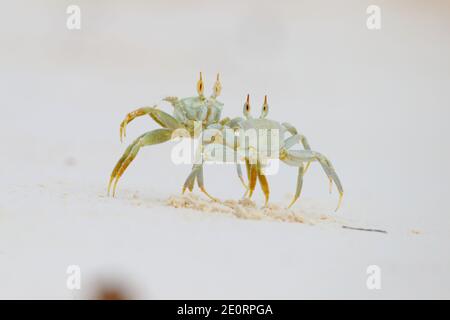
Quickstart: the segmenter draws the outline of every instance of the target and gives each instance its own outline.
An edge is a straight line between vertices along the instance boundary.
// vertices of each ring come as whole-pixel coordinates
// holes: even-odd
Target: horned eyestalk
[[[251,118],[250,111],[250,101],[249,94],[248,94],[246,99],[246,103],[245,101],[243,111],[244,116],[248,119]]]
[[[200,72],[200,78],[197,83],[197,91],[199,96],[202,97],[203,97],[204,91],[204,85],[202,77],[202,72]]]
[[[269,108],[267,100],[267,96],[266,94],[264,100],[261,113],[260,118],[262,119],[266,118],[266,117],[268,114]]]
[[[215,98],[219,96],[221,92],[222,88],[222,86],[220,82],[220,75],[218,72],[217,76],[216,81],[213,88],[213,95],[211,95]]]

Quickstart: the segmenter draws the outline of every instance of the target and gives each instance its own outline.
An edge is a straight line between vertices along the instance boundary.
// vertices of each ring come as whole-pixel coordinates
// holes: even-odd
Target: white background
[[[0,17],[0,104],[1,108],[0,205],[0,298],[86,298],[90,280],[112,273],[134,289],[137,298],[450,298],[449,249],[450,200],[449,196],[450,40],[450,5],[448,1],[229,1],[47,1],[2,2]],[[318,165],[313,165],[304,181],[303,197],[296,206],[299,211],[305,203],[318,203],[323,213],[360,225],[384,228],[388,235],[268,221],[251,221],[164,206],[163,200],[179,192],[191,166],[170,163],[171,143],[142,149],[119,183],[117,199],[105,198],[108,176],[126,146],[133,138],[156,127],[152,121],[142,117],[129,125],[126,144],[119,143],[119,123],[129,110],[156,103],[166,95],[193,96],[199,71],[203,71],[208,94],[216,73],[221,72],[223,116],[240,116],[246,93],[250,93],[254,116],[259,114],[264,94],[269,95],[270,119],[289,121],[308,137],[312,148],[330,157],[346,189],[342,210],[333,213],[338,194],[328,195],[328,181]],[[208,166],[204,172],[208,191],[222,199],[238,199],[243,193],[233,166]],[[272,202],[286,206],[295,190],[296,168],[282,167],[278,175],[269,178]],[[76,293],[66,289],[66,267],[72,264],[81,265],[84,289]],[[382,269],[382,290],[371,291],[366,288],[366,268],[373,263]],[[366,8],[373,3],[381,7],[381,30],[371,31],[366,28]],[[81,6],[81,30],[66,29],[66,7],[72,3]],[[258,188],[255,200],[262,205],[263,198]]]

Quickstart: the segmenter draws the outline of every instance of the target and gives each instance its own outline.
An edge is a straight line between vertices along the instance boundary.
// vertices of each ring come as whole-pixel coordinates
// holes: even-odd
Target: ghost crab
[[[206,135],[208,137],[215,137],[208,142],[210,143],[217,143],[230,148],[242,156],[235,155],[234,157],[244,161],[247,169],[248,181],[248,189],[244,196],[251,199],[258,180],[265,196],[265,204],[267,207],[270,192],[268,182],[264,170],[269,160],[273,159],[277,159],[291,166],[298,167],[297,183],[295,195],[288,207],[289,208],[297,201],[300,196],[303,183],[303,177],[310,164],[315,161],[319,162],[330,182],[330,193],[333,182],[336,186],[339,193],[339,199],[336,211],[340,206],[343,195],[343,190],[342,185],[331,163],[325,156],[318,152],[311,150],[310,146],[305,136],[299,133],[295,127],[288,123],[280,123],[274,120],[267,119],[269,108],[267,100],[267,96],[265,96],[260,117],[258,118],[253,118],[250,113],[250,100],[248,95],[243,107],[243,113],[245,118],[236,118],[227,123],[226,127],[231,129],[235,132],[234,137],[224,130]],[[300,142],[305,150],[289,150],[294,146]],[[246,133],[255,131],[253,142],[246,140],[249,135]],[[274,138],[268,135],[264,138],[265,132],[277,132]],[[284,138],[287,132],[291,136]],[[259,132],[266,130],[262,135]],[[262,144],[260,140],[265,140]]]
[[[266,119],[269,109],[266,95],[263,105],[261,114],[259,118],[252,118],[250,114],[250,103],[248,95],[244,107],[244,118],[239,117],[232,120],[228,118],[220,119],[223,106],[223,103],[217,100],[222,88],[218,75],[214,85],[212,95],[208,98],[204,96],[204,86],[201,72],[197,85],[198,96],[179,99],[175,97],[167,97],[162,100],[171,104],[174,109],[173,116],[161,110],[157,106],[140,108],[127,114],[120,126],[120,136],[121,142],[126,135],[126,126],[137,117],[148,115],[163,128],[147,132],[135,139],[127,148],[115,166],[111,174],[108,186],[108,196],[112,188],[114,197],[119,179],[137,155],[141,147],[159,144],[171,140],[179,129],[185,130],[190,138],[196,138],[196,128],[200,124],[201,128],[205,129],[200,150],[203,156],[204,146],[219,144],[230,147],[235,151],[243,151],[245,155],[243,159],[247,168],[248,187],[244,180],[241,167],[239,162],[236,163],[238,175],[242,183],[247,190],[245,196],[252,197],[257,181],[259,181],[264,193],[267,205],[269,198],[269,186],[264,170],[268,159],[273,158],[292,166],[298,167],[298,173],[296,193],[289,207],[295,203],[300,195],[303,182],[303,177],[311,162],[318,160],[330,181],[330,189],[333,181],[339,192],[339,202],[336,210],[339,208],[343,194],[342,186],[336,173],[329,160],[321,154],[311,149],[306,138],[296,130],[296,128],[288,123],[280,123],[273,120]],[[248,146],[244,143],[239,143],[238,131],[245,131],[251,129],[258,130],[276,130],[280,132],[276,149],[269,147],[269,154],[265,155],[260,148],[259,144]],[[216,200],[204,189],[203,164],[204,156],[202,161],[194,165],[183,186],[183,193],[188,189],[192,191],[196,180],[201,191],[211,199]],[[290,150],[290,148],[299,143],[303,145],[304,150]],[[214,130],[220,133],[210,134],[209,130]],[[290,137],[284,139],[285,133],[289,133]],[[226,133],[231,130],[231,135]]]
[[[120,140],[122,141],[126,134],[126,128],[128,124],[136,118],[141,116],[148,115],[158,124],[162,127],[158,129],[144,133],[132,142],[127,148],[115,166],[111,174],[108,186],[108,196],[112,188],[112,195],[114,197],[119,179],[136,156],[141,148],[145,146],[155,145],[169,141],[176,135],[177,130],[182,129],[191,137],[195,137],[196,127],[200,122],[202,129],[213,127],[221,129],[223,124],[229,122],[230,118],[220,119],[223,105],[217,98],[220,94],[222,89],[218,73],[213,88],[213,92],[210,97],[205,97],[204,92],[204,84],[201,71],[200,78],[197,83],[197,90],[198,96],[184,98],[180,99],[176,97],[167,97],[162,100],[171,104],[173,108],[173,116],[159,109],[156,105],[152,107],[142,107],[127,114],[120,126]],[[184,186],[183,191],[188,188],[192,191],[194,183],[196,179],[199,187],[210,199],[217,200],[205,190],[203,179],[203,169],[202,165],[195,165]],[[239,167],[238,172],[241,171]]]

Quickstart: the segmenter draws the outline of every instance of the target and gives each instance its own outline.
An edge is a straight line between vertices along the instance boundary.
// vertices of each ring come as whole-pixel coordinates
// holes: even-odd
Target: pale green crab
[[[148,115],[163,128],[160,128],[143,134],[133,141],[127,148],[115,166],[111,174],[108,186],[108,196],[112,188],[112,195],[115,195],[117,184],[120,178],[124,172],[137,155],[141,147],[163,143],[168,141],[177,136],[177,131],[181,130],[188,133],[191,138],[195,138],[196,128],[200,122],[202,129],[206,129],[211,127],[218,128],[222,128],[223,124],[230,122],[229,118],[220,119],[223,105],[217,98],[220,94],[222,89],[218,73],[213,88],[213,92],[210,97],[205,97],[204,92],[204,84],[201,71],[200,78],[197,83],[197,90],[198,96],[179,99],[176,97],[167,97],[162,100],[168,102],[174,107],[173,116],[159,109],[156,105],[152,107],[143,107],[131,112],[127,114],[120,126],[120,140],[122,141],[126,134],[126,128],[127,124],[139,116]],[[200,189],[211,199],[216,200],[205,190],[203,176],[203,165],[194,165],[194,167],[183,187],[183,193],[187,188],[192,191],[196,179]],[[239,167],[238,172],[242,172]]]
[[[222,130],[216,130],[205,133],[205,144],[216,144],[228,147],[238,154],[233,158],[245,161],[249,183],[248,189],[244,196],[251,198],[258,180],[265,196],[265,205],[267,206],[269,199],[269,185],[264,170],[270,160],[279,160],[291,166],[298,167],[296,192],[288,208],[292,206],[300,196],[303,183],[303,177],[310,163],[316,161],[320,163],[330,182],[330,193],[333,181],[339,191],[339,200],[336,210],[340,207],[343,195],[342,185],[330,161],[322,154],[311,149],[305,136],[299,133],[296,128],[288,123],[281,123],[266,118],[269,111],[269,106],[265,95],[260,118],[253,118],[250,113],[250,102],[248,94],[243,109],[244,118],[236,118],[227,123]],[[298,143],[302,144],[304,150],[289,150]],[[249,132],[255,132],[256,139],[247,139],[252,136]],[[229,133],[230,128],[234,134]],[[290,136],[285,138],[287,132]],[[277,135],[272,135],[273,131]]]
[[[141,147],[163,143],[168,141],[177,136],[179,130],[186,132],[189,137],[196,138],[196,128],[200,124],[201,129],[204,130],[200,150],[202,154],[201,162],[194,164],[192,169],[183,186],[183,193],[188,189],[192,191],[196,180],[201,191],[205,193],[210,199],[217,200],[206,191],[204,186],[203,169],[204,158],[203,153],[204,146],[221,143],[230,147],[235,151],[244,151],[244,161],[246,166],[249,185],[246,184],[243,178],[240,162],[236,161],[237,172],[240,179],[247,191],[245,195],[252,196],[258,179],[266,198],[266,206],[269,199],[269,188],[267,179],[263,172],[267,159],[276,154],[276,158],[288,164],[299,168],[296,193],[289,207],[293,205],[300,196],[304,174],[312,161],[319,161],[330,181],[330,186],[333,181],[338,189],[340,197],[338,207],[341,203],[343,192],[342,186],[329,160],[319,153],[311,150],[306,138],[288,123],[279,123],[275,121],[266,119],[268,112],[267,95],[264,101],[261,116],[257,119],[251,117],[249,95],[244,105],[244,118],[237,117],[232,120],[228,118],[220,119],[223,106],[223,103],[217,100],[222,88],[218,74],[214,85],[212,95],[208,98],[204,96],[204,85],[201,72],[197,85],[198,96],[179,99],[175,97],[167,97],[162,100],[168,102],[174,107],[173,116],[161,110],[157,106],[140,108],[127,114],[120,126],[120,139],[126,136],[126,125],[139,116],[148,115],[163,128],[145,133],[133,141],[126,149],[112,171],[108,186],[108,196],[112,188],[114,197],[119,179],[138,153]],[[260,146],[248,146],[244,143],[239,143],[238,132],[252,129],[258,130],[277,130],[281,133],[276,150],[270,150],[269,157],[266,156],[267,150],[261,150]],[[305,150],[288,150],[293,146],[301,141]],[[284,140],[284,135],[287,131],[291,136]],[[211,134],[211,130],[220,134]]]

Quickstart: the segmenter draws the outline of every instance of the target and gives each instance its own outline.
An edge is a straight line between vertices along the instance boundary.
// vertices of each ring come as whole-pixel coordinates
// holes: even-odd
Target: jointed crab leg
[[[244,198],[248,195],[249,198],[251,198],[255,189],[257,182],[258,181],[259,181],[263,192],[265,196],[265,206],[267,206],[270,192],[268,182],[266,176],[263,174],[259,163],[255,164],[250,164],[249,160],[247,158],[246,161],[247,171],[249,182],[249,187],[245,194],[244,193]]]
[[[305,136],[304,136],[300,134],[296,134],[290,137],[285,140],[285,148],[288,149],[300,142],[301,142],[305,150],[311,150],[310,146]],[[303,171],[302,169],[303,174],[305,174],[309,167],[311,163],[312,162],[307,162],[307,163],[305,167]]]
[[[195,164],[192,169],[191,173],[190,174],[186,180],[183,186],[182,193],[184,194],[187,188],[188,190],[192,192],[194,185],[196,178],[198,186],[203,193],[209,198],[214,201],[218,201],[215,197],[211,196],[206,190],[204,186],[203,169],[203,164]]]
[[[288,208],[289,208],[296,202],[299,197],[300,196],[303,182],[304,168],[304,166],[302,162],[299,163],[299,168],[297,182],[296,192],[292,201],[289,205]]]
[[[242,183],[242,184],[247,191],[248,189],[248,187],[244,180],[242,170],[241,164],[240,163],[236,163],[236,167],[238,175],[239,178]]]
[[[137,138],[133,143],[128,146],[123,155],[119,160],[113,170],[111,174],[110,180],[108,186],[108,196],[110,193],[111,186],[114,181],[113,190],[113,196],[114,196],[118,181],[126,169],[129,165],[134,159],[139,151],[141,147],[151,145],[162,143],[170,140],[173,130],[171,129],[157,129],[146,133]]]
[[[115,191],[119,180],[123,173],[136,156],[141,146],[157,144],[170,140],[173,130],[182,127],[181,123],[176,119],[164,111],[159,110],[154,107],[143,107],[127,114],[120,126],[120,137],[121,141],[126,135],[126,125],[137,117],[148,114],[156,122],[165,129],[158,129],[144,134],[137,138],[134,142],[129,145],[122,156],[117,163],[112,172],[108,186],[108,195],[110,194],[110,190],[114,181],[113,190],[113,196],[115,195]]]
[[[243,197],[245,198],[250,192],[250,176],[251,170],[250,163],[248,159],[245,159],[246,168],[247,176],[249,182],[249,186],[247,187]]]
[[[182,193],[184,194],[186,190],[187,189],[192,192],[194,187],[195,180],[197,176],[199,168],[198,165],[194,165],[191,172],[185,181],[184,185],[183,186]]]
[[[258,175],[258,171],[257,166],[256,164],[249,164],[250,169],[249,172],[249,192],[248,197],[251,198],[255,189]]]
[[[182,126],[179,121],[167,113],[154,107],[142,107],[131,112],[127,114],[125,118],[122,122],[120,126],[120,140],[122,141],[125,136],[126,138],[126,125],[139,116],[148,115],[156,122],[164,128],[174,129],[181,128]]]
[[[282,123],[282,127],[283,125],[292,135],[296,135],[298,132],[296,128],[294,126],[287,122],[283,122],[285,123]]]
[[[287,139],[286,138],[285,144],[285,148],[288,149],[294,145],[295,144],[301,142],[305,150],[311,150],[311,149],[306,137],[302,134],[299,134],[296,128],[290,124],[286,122],[285,121],[282,125],[293,135]],[[309,167],[311,162],[308,162],[303,172],[303,174],[305,174]]]
[[[203,169],[203,165],[200,165],[200,167],[199,171],[197,175],[197,182],[198,186],[202,192],[212,200],[214,201],[218,201],[218,199],[210,195],[206,190],[204,186]]]
[[[263,192],[265,196],[265,206],[267,206],[269,200],[269,196],[270,192],[268,182],[266,177],[262,172],[260,167],[258,165],[258,178]]]
[[[296,134],[292,136],[291,136],[285,140],[285,148],[288,149],[300,142],[301,142],[305,150],[311,150],[311,148],[305,136],[304,136],[300,134]]]
[[[336,210],[339,208],[342,200],[343,193],[343,189],[340,181],[330,161],[326,157],[319,153],[311,150],[299,150],[291,151],[283,150],[282,156],[280,158],[281,160],[290,165],[297,166],[301,163],[306,162],[318,161],[327,175],[329,179],[333,181],[337,188],[339,193],[339,201]]]

